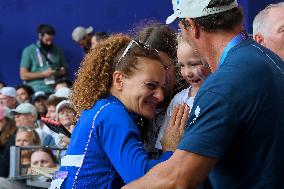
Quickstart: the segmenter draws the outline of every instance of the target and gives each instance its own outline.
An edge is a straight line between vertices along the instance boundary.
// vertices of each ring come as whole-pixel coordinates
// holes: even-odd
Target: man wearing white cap
[[[17,106],[16,93],[16,89],[13,87],[3,87],[0,91],[0,104],[7,107],[11,109],[15,108]]]
[[[87,28],[81,27],[83,26],[79,26],[75,28],[72,33],[72,38],[80,47],[84,49],[85,53],[87,53],[90,49],[92,45],[91,39],[92,37],[93,28],[91,26]]]
[[[125,189],[140,189],[169,188],[176,189],[197,188],[208,177],[210,188],[217,189],[257,189],[264,188],[275,189],[284,188],[283,176],[284,172],[284,152],[283,148],[284,138],[284,96],[284,64],[277,55],[250,39],[243,30],[243,15],[236,0],[173,0],[174,14],[167,19],[167,23],[172,23],[177,17],[185,40],[189,41],[199,54],[203,58],[209,63],[213,72],[202,85],[195,99],[184,134],[172,157],[167,161],[156,166],[140,179],[128,185]]]

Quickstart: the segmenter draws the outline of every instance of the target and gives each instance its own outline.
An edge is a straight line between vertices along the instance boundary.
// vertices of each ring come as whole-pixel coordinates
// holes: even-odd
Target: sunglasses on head
[[[150,46],[137,40],[131,40],[120,57],[117,62],[116,64],[116,68],[117,68],[119,64],[120,64],[122,59],[126,56],[127,53],[134,44],[138,46],[140,48],[144,50],[151,51],[152,51],[156,52],[159,57],[159,53],[157,49],[153,48]]]

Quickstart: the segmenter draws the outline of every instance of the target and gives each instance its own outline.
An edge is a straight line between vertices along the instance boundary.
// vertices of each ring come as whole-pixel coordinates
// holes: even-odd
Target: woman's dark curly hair
[[[78,118],[83,110],[92,108],[93,104],[97,101],[102,98],[109,93],[110,88],[112,84],[112,76],[115,70],[120,70],[126,75],[130,76],[132,72],[136,69],[137,61],[137,57],[145,57],[153,59],[160,60],[159,56],[155,50],[146,48],[141,48],[137,43],[133,43],[123,58],[121,56],[131,40],[129,36],[121,34],[117,34],[108,38],[108,39],[99,44],[86,55],[76,75],[77,77],[73,85],[71,94],[70,99],[73,104]],[[117,63],[120,58],[119,65]]]

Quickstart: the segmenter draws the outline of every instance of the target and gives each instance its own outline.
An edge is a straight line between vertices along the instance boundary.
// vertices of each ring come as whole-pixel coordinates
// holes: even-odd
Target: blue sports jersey
[[[284,188],[284,152],[283,148],[284,140],[284,62],[276,55],[251,39],[249,39],[232,48],[228,53],[223,63],[204,83],[201,87],[196,97],[190,116],[185,133],[177,149],[184,150],[210,157],[218,158],[219,161],[209,175],[209,180],[213,189],[260,189],[264,188],[275,189],[279,189]]]
[[[150,160],[143,147],[138,129],[135,120],[140,117],[133,113],[127,111],[125,107],[116,97],[110,95],[106,98],[96,102],[92,109],[83,111],[77,124],[76,125],[65,157],[62,158],[60,170],[54,176],[51,189],[57,187],[70,189],[71,188],[97,188],[111,188],[121,188],[126,183],[128,183],[143,176],[147,171],[160,162],[167,160],[172,154],[172,152],[167,152],[163,154],[156,160]]]

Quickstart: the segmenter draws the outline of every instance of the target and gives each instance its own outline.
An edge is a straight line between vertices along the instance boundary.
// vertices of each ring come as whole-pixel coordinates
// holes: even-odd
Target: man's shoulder
[[[25,47],[23,51],[26,52],[32,52],[36,50],[37,46],[36,47],[35,43],[33,43]]]

